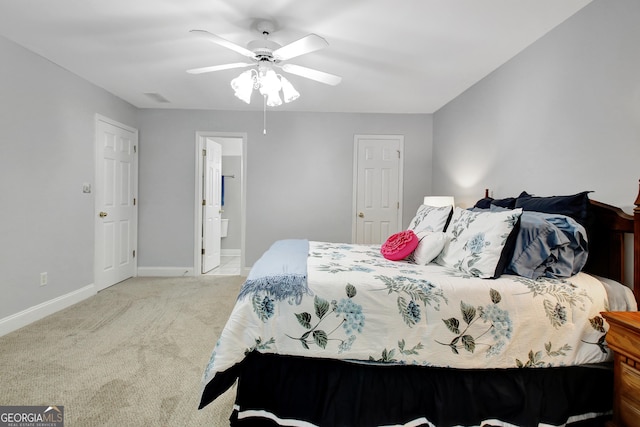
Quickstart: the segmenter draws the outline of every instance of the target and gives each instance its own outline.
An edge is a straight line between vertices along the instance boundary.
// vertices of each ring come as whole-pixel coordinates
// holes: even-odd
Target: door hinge
[[[397,209],[399,209],[400,205],[399,206],[399,202],[397,202]]]
[[[202,155],[205,156],[206,156],[206,149],[203,149],[202,151]]]
[[[206,249],[202,248],[201,253],[203,256],[205,254],[205,250]]]
[[[401,151],[399,150],[397,150],[398,158],[399,160],[401,157]]]
[[[133,147],[134,154],[137,153],[137,147],[135,144]]]
[[[133,204],[135,207],[136,203],[136,198],[134,198],[133,200]]]
[[[133,258],[137,257],[136,256],[136,252],[137,251],[133,250]]]
[[[202,204],[202,206],[206,206],[206,200],[203,199]]]

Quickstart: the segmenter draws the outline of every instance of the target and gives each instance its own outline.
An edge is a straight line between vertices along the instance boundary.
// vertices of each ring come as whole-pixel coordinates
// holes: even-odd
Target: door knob
[[[358,215],[358,217],[363,218],[364,218],[364,213],[362,212],[361,211]]]
[[[107,216],[108,214],[105,212],[100,212],[99,215],[99,217],[103,218]]]

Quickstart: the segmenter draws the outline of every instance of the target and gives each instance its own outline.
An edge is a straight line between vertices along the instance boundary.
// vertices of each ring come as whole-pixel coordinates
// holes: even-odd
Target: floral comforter
[[[608,309],[607,293],[601,281],[583,272],[568,279],[531,279],[510,275],[491,280],[465,276],[459,272],[434,264],[423,266],[401,261],[390,261],[380,256],[380,246],[308,242],[307,281],[297,287],[279,285],[277,280],[266,280],[262,286],[244,287],[233,311],[216,345],[204,375],[205,384],[241,361],[250,351],[388,364],[410,364],[468,369],[475,368],[549,367],[594,363],[609,360],[611,356],[605,342],[607,325],[599,313]]]

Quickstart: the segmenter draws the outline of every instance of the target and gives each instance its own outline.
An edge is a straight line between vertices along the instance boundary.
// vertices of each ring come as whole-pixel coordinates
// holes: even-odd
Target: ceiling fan
[[[315,81],[334,86],[340,83],[342,78],[336,75],[286,62],[291,59],[327,47],[328,43],[324,38],[312,33],[298,40],[283,46],[267,38],[274,30],[274,24],[270,21],[259,21],[256,26],[257,30],[263,35],[265,39],[250,41],[246,48],[225,39],[208,31],[195,29],[190,31],[192,33],[224,47],[232,50],[250,59],[250,62],[238,62],[192,69],[186,71],[192,74],[199,74],[237,68],[244,68],[253,66],[270,68],[277,67],[288,73],[307,78]]]

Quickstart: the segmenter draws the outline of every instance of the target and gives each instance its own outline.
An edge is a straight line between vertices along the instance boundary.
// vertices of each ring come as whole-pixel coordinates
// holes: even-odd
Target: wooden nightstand
[[[608,423],[608,427],[640,427],[640,312],[602,312],[602,316],[606,319],[610,326],[606,339],[607,344],[614,353],[614,403],[613,408],[614,414],[612,422]]]

